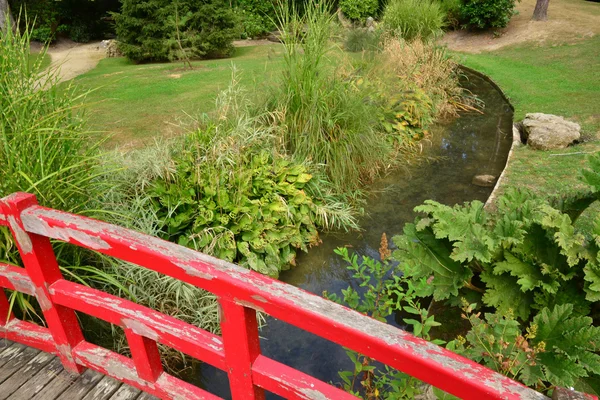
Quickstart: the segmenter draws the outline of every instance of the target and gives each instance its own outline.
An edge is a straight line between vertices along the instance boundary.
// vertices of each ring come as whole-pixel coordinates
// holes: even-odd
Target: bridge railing
[[[77,372],[91,368],[161,398],[178,399],[218,399],[218,397],[173,376],[163,370],[157,343],[163,344],[227,372],[233,400],[263,399],[265,390],[290,399],[351,399],[355,397],[335,387],[262,355],[259,341],[256,311],[260,311],[307,331],[370,357],[463,399],[542,399],[546,397],[498,373],[403,331],[300,289],[184,247],[103,222],[39,206],[33,194],[17,193],[0,200],[0,225],[10,227],[25,268],[0,263],[0,287],[35,296],[43,313],[46,327],[19,320],[9,314],[9,304],[4,292],[0,290],[0,330],[6,338],[58,355],[67,370]],[[127,300],[63,279],[49,239],[66,242],[130,262],[212,292],[219,298],[222,336],[215,335],[179,320]],[[87,314],[123,328],[131,351],[131,359],[85,341],[75,311]]]

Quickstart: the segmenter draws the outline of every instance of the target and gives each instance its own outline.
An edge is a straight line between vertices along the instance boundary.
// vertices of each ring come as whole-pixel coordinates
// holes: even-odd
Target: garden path
[[[95,68],[100,60],[106,57],[105,50],[101,45],[101,41],[82,44],[77,43],[67,40],[61,40],[56,44],[49,47],[48,52],[52,61],[52,67],[57,67],[59,70],[59,78],[60,82],[67,81]]]
[[[580,0],[551,0],[548,10],[548,20],[543,22],[530,20],[537,0],[521,0],[517,5],[518,15],[514,16],[508,26],[503,29],[498,29],[496,34],[492,31],[486,31],[475,33],[462,30],[448,32],[440,41],[452,50],[470,53],[478,53],[484,51],[493,51],[503,47],[525,42],[568,42],[591,37],[600,34],[600,14],[598,4],[590,1]]]

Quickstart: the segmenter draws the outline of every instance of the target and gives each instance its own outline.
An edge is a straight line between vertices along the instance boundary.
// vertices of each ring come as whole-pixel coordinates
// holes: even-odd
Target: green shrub
[[[444,27],[445,15],[439,3],[429,0],[390,0],[384,11],[383,19],[383,23],[386,30],[396,36],[409,40],[420,38],[424,40],[434,39],[442,34],[442,28]]]
[[[257,38],[267,34],[276,28],[275,20],[276,0],[271,0],[267,1],[261,0],[238,0],[235,4],[238,16],[242,38]]]
[[[85,24],[79,23],[71,26],[69,30],[69,35],[70,39],[76,42],[81,43],[88,43],[92,39],[92,35],[88,27]]]
[[[449,349],[540,391],[546,393],[554,387],[574,387],[583,378],[600,374],[600,358],[597,353],[600,349],[600,345],[596,339],[600,333],[600,328],[594,325],[591,317],[583,317],[574,311],[572,304],[562,304],[544,308],[534,316],[530,323],[521,324],[511,313],[486,313],[482,319],[479,312],[475,313],[476,304],[465,304],[463,308],[465,318],[470,322],[471,328],[466,335],[447,344]]]
[[[285,125],[284,142],[289,153],[298,160],[308,160],[314,164],[324,166],[326,172],[335,185],[344,192],[359,188],[363,179],[371,179],[377,172],[389,151],[375,130],[377,123],[375,106],[366,102],[366,94],[360,91],[351,81],[335,71],[340,65],[329,62],[326,57],[330,54],[330,43],[332,16],[324,2],[310,1],[303,16],[285,10],[280,17],[284,47],[284,60],[283,77],[274,94],[270,96],[268,106],[278,124]]]
[[[30,39],[40,41],[45,43],[54,41],[59,33],[68,34],[71,39],[78,42],[86,42],[93,39],[103,39],[106,33],[114,33],[113,28],[107,17],[109,12],[118,10],[120,5],[118,0],[62,0],[58,1],[48,0],[10,0],[11,8],[27,15],[33,26]]]
[[[452,28],[459,28],[460,24],[461,12],[461,0],[438,0],[441,6],[442,11],[445,16],[446,25]]]
[[[115,15],[115,19],[120,49],[127,57],[136,62],[149,61],[163,61],[174,58],[181,45],[190,57],[200,57],[226,55],[230,54],[233,48],[232,41],[235,36],[235,17],[233,12],[223,0],[213,0],[201,2],[190,0],[180,0],[173,2],[166,0],[124,0],[121,13]]]
[[[379,5],[378,0],[339,0],[339,6],[346,17],[353,21],[358,21],[363,22],[369,17],[376,17]]]
[[[484,29],[493,28],[503,28],[507,26],[510,20],[515,13],[515,0],[464,0],[461,5],[460,10],[460,18],[464,26],[468,28]]]
[[[585,282],[598,282],[594,270],[596,249],[595,241],[586,242],[586,236],[575,229],[569,213],[552,206],[546,201],[524,192],[509,192],[498,201],[498,213],[492,214],[485,211],[481,202],[475,202],[462,206],[448,207],[430,200],[415,210],[428,214],[426,218],[419,218],[415,224],[407,224],[404,229],[404,235],[393,238],[399,249],[393,256],[402,263],[400,267],[408,276],[417,278],[433,276],[427,295],[433,295],[436,300],[456,299],[465,296],[471,302],[482,303],[504,314],[511,310],[517,318],[527,321],[534,310],[566,303],[573,304],[578,315],[589,315],[592,302],[599,298],[600,291],[597,285]],[[479,288],[471,282],[481,282]],[[569,208],[565,201],[561,207]]]
[[[337,226],[349,227],[354,225],[353,216],[340,221],[345,208],[313,198],[309,186],[314,178],[304,163],[292,160],[278,146],[280,140],[278,128],[270,126],[263,116],[251,117],[239,87],[234,85],[220,96],[217,114],[213,119],[202,119],[200,129],[184,139],[170,156],[173,167],[172,171],[154,179],[146,192],[152,200],[154,210],[161,222],[162,236],[166,239],[242,265],[264,274],[275,276],[294,263],[297,250],[305,250],[319,242],[317,228]]]

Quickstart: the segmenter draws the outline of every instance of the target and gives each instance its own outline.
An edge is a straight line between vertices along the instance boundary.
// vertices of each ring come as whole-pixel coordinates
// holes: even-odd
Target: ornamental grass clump
[[[79,106],[85,95],[76,95],[74,87],[58,88],[58,75],[55,69],[45,69],[43,63],[46,47],[37,56],[30,53],[31,26],[25,24],[24,30],[13,29],[7,16],[6,29],[0,33],[0,198],[18,191],[35,194],[39,202],[44,206],[95,217],[104,215],[96,210],[97,200],[111,183],[98,178],[105,173],[98,168],[100,142],[92,140],[85,127],[85,117]],[[83,249],[58,243],[54,247],[62,271],[66,278],[88,285],[98,286],[108,284],[123,288],[120,277],[112,275],[95,266],[95,256]],[[20,258],[12,237],[7,228],[0,228],[0,259],[15,264],[20,264]],[[38,311],[28,300],[28,296],[12,292],[11,303],[27,317],[34,318]]]
[[[450,57],[444,48],[419,40],[409,41],[393,38],[385,41],[383,51],[379,60],[376,64],[376,73],[381,76],[390,75],[408,89],[412,86],[422,91],[433,101],[433,117],[457,116],[457,111],[470,109],[471,100],[469,100],[466,92],[459,84],[458,64]]]
[[[364,182],[374,177],[389,151],[375,130],[377,123],[374,106],[365,101],[366,97],[352,82],[339,75],[339,65],[332,61],[332,45],[330,40],[333,18],[328,6],[323,2],[311,1],[302,16],[286,8],[279,11],[279,19],[284,47],[284,65],[282,78],[268,103],[268,108],[273,111],[274,122],[284,128],[283,135],[285,148],[293,158],[302,162],[308,160],[311,164],[322,165],[327,175],[335,185],[343,191],[356,189]]]
[[[384,11],[382,22],[387,32],[397,37],[407,40],[413,40],[419,38],[427,41],[439,37],[443,32],[446,16],[440,4],[430,0],[390,0]]]

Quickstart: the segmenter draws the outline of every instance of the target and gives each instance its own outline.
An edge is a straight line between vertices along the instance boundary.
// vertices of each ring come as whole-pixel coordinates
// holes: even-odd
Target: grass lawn
[[[515,120],[520,120],[529,112],[541,112],[560,115],[580,123],[583,129],[583,137],[585,142],[565,149],[552,151],[535,151],[526,146],[517,148],[507,169],[501,192],[510,187],[527,188],[541,195],[555,196],[561,193],[570,193],[585,189],[586,185],[579,180],[581,170],[586,167],[588,154],[600,151],[600,35],[571,44],[551,45],[525,44],[492,52],[477,54],[459,54],[460,61],[470,67],[485,73],[495,80],[510,98],[516,109]],[[595,204],[582,215],[578,222],[583,227],[589,227],[600,210],[600,205]]]
[[[229,85],[232,75],[232,66],[235,65],[240,74],[241,81],[251,92],[266,81],[275,78],[282,61],[282,46],[277,44],[238,48],[233,58],[193,62],[194,70],[184,70],[182,63],[134,64],[123,58],[111,58],[102,60],[95,69],[78,77],[73,81],[83,90],[92,90],[87,99],[91,128],[103,135],[110,135],[109,145],[133,147],[139,146],[155,138],[171,136],[181,132],[182,128],[178,126],[178,121],[187,120],[186,114],[194,116],[214,110],[215,96]]]
[[[458,57],[463,64],[487,74],[494,79],[510,98],[516,109],[515,120],[521,120],[526,113],[539,112],[561,115],[579,122],[587,133],[595,135],[600,128],[600,36],[570,44],[542,46],[535,44],[522,45],[479,54],[459,54]]]

